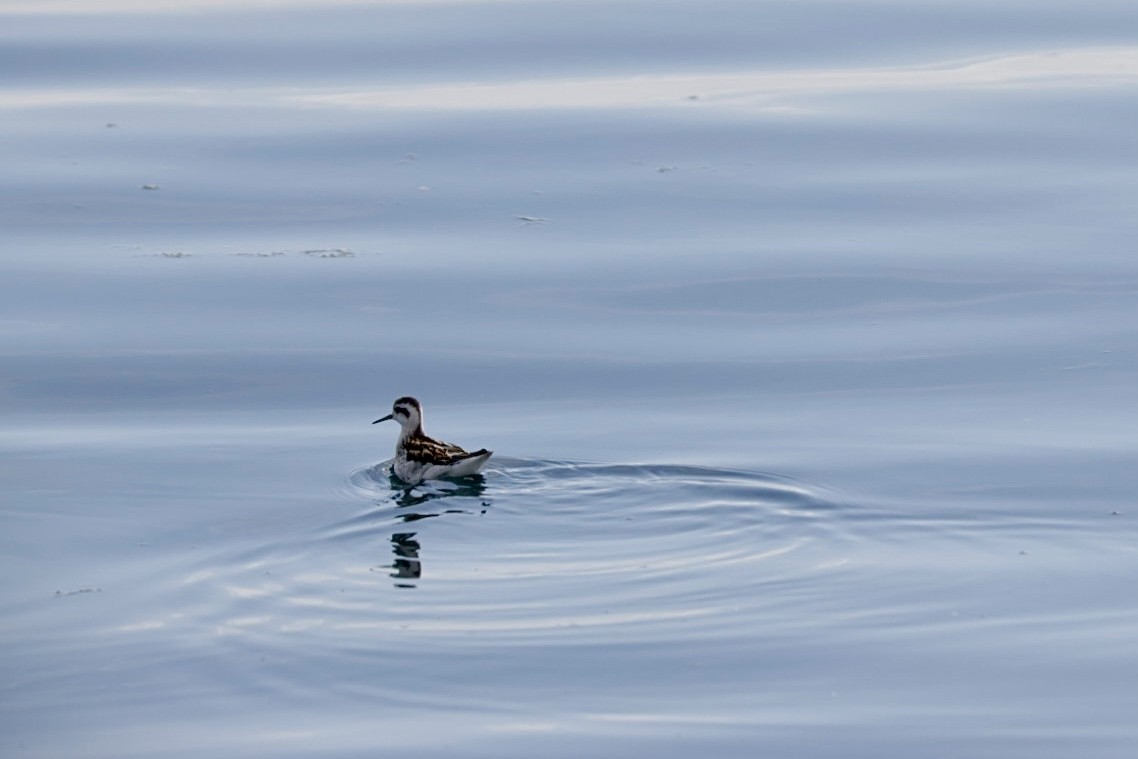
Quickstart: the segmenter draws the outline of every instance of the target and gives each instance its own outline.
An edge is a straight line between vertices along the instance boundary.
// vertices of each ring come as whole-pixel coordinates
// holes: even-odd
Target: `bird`
[[[406,483],[414,485],[428,479],[459,477],[475,474],[491,456],[493,452],[484,448],[470,452],[456,445],[433,439],[423,432],[423,411],[421,403],[415,397],[403,396],[394,401],[391,414],[375,420],[372,424],[394,419],[402,426],[396,445],[392,468],[395,475]]]

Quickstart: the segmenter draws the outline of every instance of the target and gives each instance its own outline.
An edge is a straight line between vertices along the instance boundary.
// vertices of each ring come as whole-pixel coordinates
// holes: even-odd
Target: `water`
[[[600,756],[1131,757],[1138,738],[1135,697],[1138,277],[1134,215],[1138,64],[1134,4],[680,2],[154,3],[0,2],[0,185],[0,355],[2,540],[0,751],[4,756]],[[404,490],[385,476],[395,429],[369,425],[403,393],[423,399],[428,433],[497,453],[480,477]]]

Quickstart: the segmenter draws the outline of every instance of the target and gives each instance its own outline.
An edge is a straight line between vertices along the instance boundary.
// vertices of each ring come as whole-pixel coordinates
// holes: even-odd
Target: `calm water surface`
[[[568,756],[1129,757],[1138,743],[1138,461],[1138,178],[1138,11],[1132,3],[510,1],[283,3],[0,1],[0,358],[0,567],[0,755],[18,757],[231,756]],[[497,452],[481,476],[404,490],[386,475],[396,430],[368,424],[408,392],[424,400],[428,433]]]

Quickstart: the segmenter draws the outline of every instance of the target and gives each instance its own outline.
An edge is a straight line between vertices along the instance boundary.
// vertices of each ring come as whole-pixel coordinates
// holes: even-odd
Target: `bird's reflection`
[[[389,478],[392,491],[391,500],[399,510],[397,517],[403,524],[446,514],[473,513],[471,508],[442,508],[446,504],[432,502],[447,499],[477,499],[479,513],[484,513],[489,504],[481,498],[486,490],[485,479],[480,473],[466,477],[444,480],[435,480],[413,487],[408,487],[404,482],[393,475]],[[415,532],[394,532],[390,539],[395,558],[391,566],[396,587],[407,588],[417,587],[413,581],[421,579],[423,570],[420,554],[421,545]]]
[[[485,477],[479,473],[465,477],[445,480],[434,480],[415,486],[409,486],[394,475],[390,475],[389,480],[393,494],[392,500],[399,508],[417,507],[435,500],[459,497],[479,498],[485,491]],[[405,521],[412,521],[429,516],[438,516],[438,513],[401,515]],[[455,509],[450,511],[466,512],[462,509]]]
[[[415,538],[415,533],[394,533],[391,537],[392,546],[396,557],[392,565],[393,571],[390,576],[399,580],[416,580],[420,578],[422,573],[422,567],[419,558],[420,543]],[[413,583],[396,581],[396,587],[416,587]]]

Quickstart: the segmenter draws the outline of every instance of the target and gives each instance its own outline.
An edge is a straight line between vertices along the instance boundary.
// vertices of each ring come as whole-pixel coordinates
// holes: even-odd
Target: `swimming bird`
[[[394,401],[392,413],[374,421],[373,424],[393,419],[401,425],[401,431],[396,444],[393,471],[401,480],[413,485],[428,479],[465,476],[476,473],[493,453],[485,448],[469,453],[459,446],[433,439],[425,434],[422,427],[423,411],[420,402],[413,397],[405,396]]]

